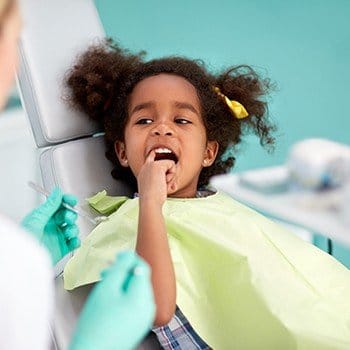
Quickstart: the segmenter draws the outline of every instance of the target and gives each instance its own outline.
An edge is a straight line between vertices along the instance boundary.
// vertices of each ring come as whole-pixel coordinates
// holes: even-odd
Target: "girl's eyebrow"
[[[138,111],[145,109],[150,108],[155,106],[155,102],[154,101],[151,101],[147,102],[141,103],[137,105],[132,109],[131,114],[132,114]]]
[[[176,108],[181,109],[186,109],[200,116],[200,114],[195,107],[191,104],[186,102],[174,101],[173,104]],[[141,110],[150,108],[155,107],[156,103],[155,101],[146,101],[148,102],[144,102],[137,105],[132,109],[131,114],[132,116],[132,114]]]
[[[192,104],[185,102],[175,101],[174,104],[174,106],[180,109],[186,109],[200,116],[200,114],[197,110]]]

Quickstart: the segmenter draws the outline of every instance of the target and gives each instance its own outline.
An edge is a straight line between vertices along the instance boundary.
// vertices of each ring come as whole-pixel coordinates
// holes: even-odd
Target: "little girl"
[[[153,287],[157,309],[154,330],[165,349],[346,349],[350,347],[350,272],[331,257],[226,195],[209,188],[208,184],[211,176],[228,172],[235,162],[229,151],[240,142],[243,134],[250,131],[257,133],[263,145],[273,145],[272,127],[267,118],[267,106],[263,99],[269,88],[269,81],[260,79],[250,67],[244,66],[233,67],[218,75],[210,74],[201,62],[178,57],[169,57],[145,62],[143,54],[134,55],[124,51],[115,44],[107,42],[90,48],[70,71],[67,81],[71,91],[70,102],[104,126],[107,151],[106,155],[115,165],[112,175],[130,185],[137,193],[134,199],[108,197],[103,192],[90,199],[90,204],[103,213],[112,213],[109,220],[98,226],[88,237],[66,267],[64,274],[66,289],[98,281],[101,271],[116,252],[128,248],[134,248],[151,266]]]

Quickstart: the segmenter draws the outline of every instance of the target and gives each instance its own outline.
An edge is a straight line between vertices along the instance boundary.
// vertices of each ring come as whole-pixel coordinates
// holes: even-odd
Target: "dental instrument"
[[[93,218],[92,217],[91,218],[89,213],[85,211],[82,207],[78,206],[77,207],[73,207],[63,202],[62,206],[74,212],[87,220],[95,225],[96,225],[109,219],[108,218],[107,216],[97,216]],[[33,189],[38,192],[48,197],[50,193],[45,189],[31,181],[28,181],[28,185]]]

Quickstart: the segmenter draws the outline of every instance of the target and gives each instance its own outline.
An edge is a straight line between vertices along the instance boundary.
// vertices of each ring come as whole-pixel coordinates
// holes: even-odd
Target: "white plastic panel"
[[[92,0],[19,0],[24,26],[19,45],[20,63],[18,79],[22,103],[29,117],[36,142],[39,147],[55,144],[64,141],[90,135],[98,131],[97,125],[78,112],[70,109],[63,99],[63,82],[64,76],[75,60],[77,55],[87,49],[87,47],[105,36],[96,8]]]
[[[79,203],[85,210],[90,211],[95,215],[86,202],[85,199],[104,189],[111,195],[131,195],[130,191],[125,184],[117,181],[111,176],[112,164],[105,158],[105,147],[103,137],[91,137],[65,143],[49,148],[42,153],[40,159],[40,165],[42,176],[42,181],[45,188],[50,191],[53,187],[58,186],[65,192],[75,194],[79,199]],[[83,218],[79,218],[78,222],[82,239],[93,229],[92,224]]]

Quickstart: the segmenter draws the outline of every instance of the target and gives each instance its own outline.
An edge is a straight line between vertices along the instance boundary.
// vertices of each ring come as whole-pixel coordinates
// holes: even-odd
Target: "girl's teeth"
[[[158,153],[170,153],[172,152],[168,149],[164,148],[158,148],[160,149],[156,149],[155,152]]]

